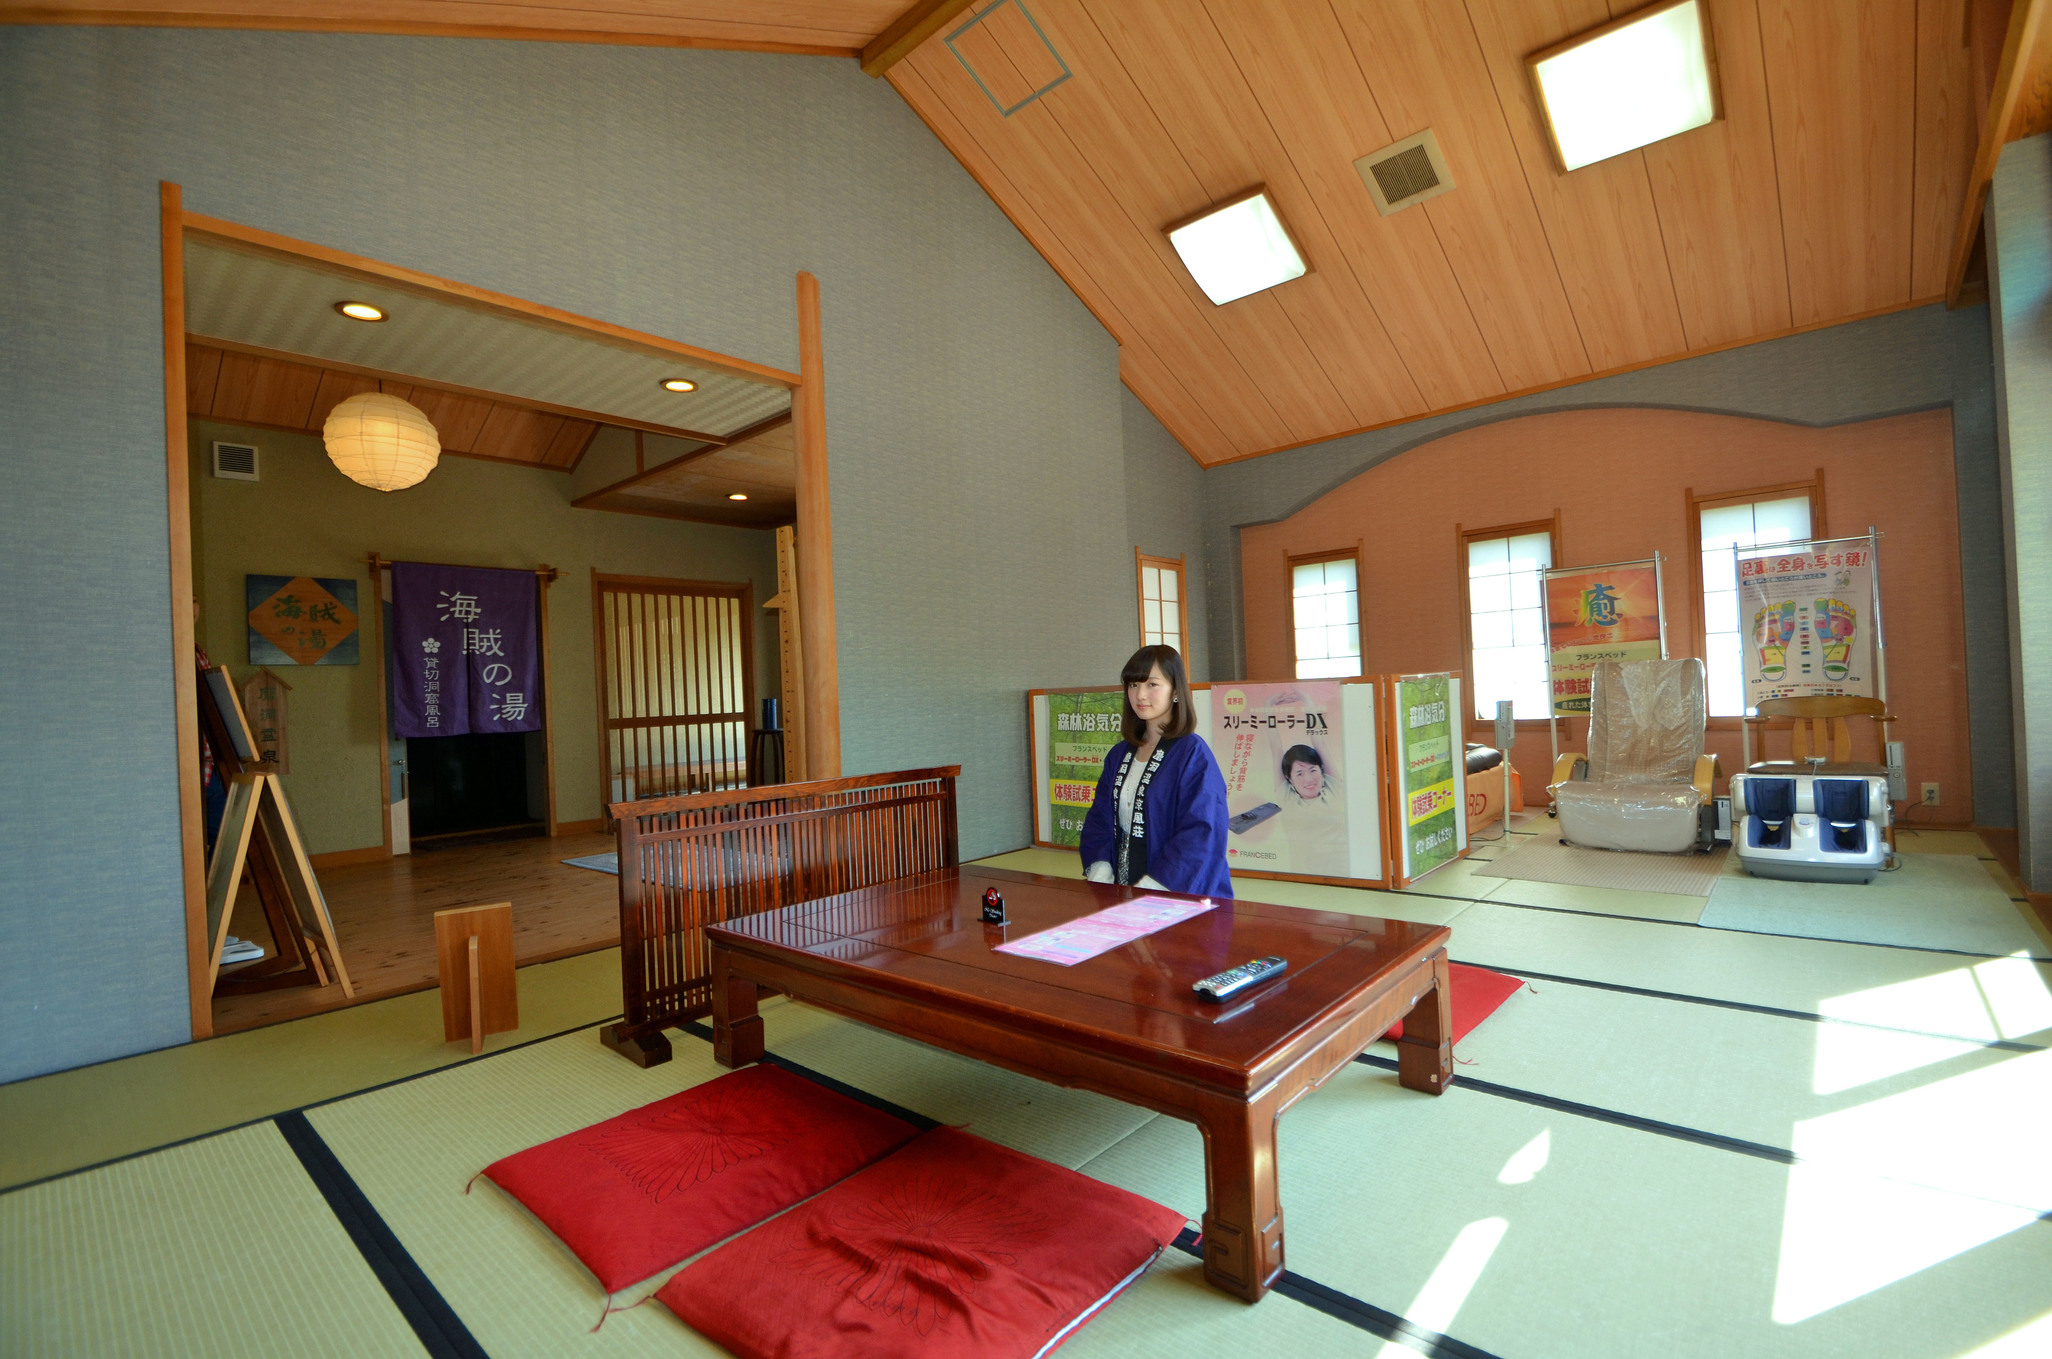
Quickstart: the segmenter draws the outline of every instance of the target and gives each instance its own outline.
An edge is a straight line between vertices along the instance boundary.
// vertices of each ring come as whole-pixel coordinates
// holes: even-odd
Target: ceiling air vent
[[[212,472],[215,477],[248,481],[259,481],[257,446],[217,441],[212,444]]]
[[[1386,216],[1455,188],[1442,151],[1432,131],[1427,129],[1355,161],[1355,165],[1381,214]]]

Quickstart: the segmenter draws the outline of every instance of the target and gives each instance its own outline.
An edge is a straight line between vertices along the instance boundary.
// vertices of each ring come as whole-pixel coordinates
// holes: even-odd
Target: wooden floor
[[[559,861],[613,850],[613,836],[598,833],[549,839],[541,838],[451,849],[329,869],[318,874],[356,994],[353,1001],[344,999],[340,986],[289,988],[214,999],[213,1014],[216,1034],[246,1029],[436,985],[433,912],[455,906],[512,901],[516,964],[525,965],[619,944],[617,879],[611,875],[565,865]],[[269,946],[269,935],[254,894],[245,883],[229,932]]]

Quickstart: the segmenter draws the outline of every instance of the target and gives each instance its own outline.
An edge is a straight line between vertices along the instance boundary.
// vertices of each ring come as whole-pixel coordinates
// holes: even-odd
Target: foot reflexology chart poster
[[[1875,696],[1874,633],[1875,602],[1874,555],[1870,538],[1738,561],[1739,624],[1746,637],[1744,656],[1747,708],[1755,708],[1763,699],[1828,695]]]
[[[1349,846],[1343,747],[1341,684],[1329,681],[1266,684],[1218,684],[1211,687],[1210,717],[1203,734],[1218,760],[1225,781],[1229,816],[1227,858],[1231,869],[1328,877],[1355,877]]]
[[[1586,716],[1590,709],[1591,679],[1595,665],[1604,661],[1632,661],[1663,658],[1660,582],[1656,559],[1591,568],[1565,568],[1548,573],[1545,583],[1552,707],[1555,716]]]
[[[1053,843],[1074,847],[1080,845],[1080,831],[1094,799],[1096,786],[1109,751],[1121,738],[1122,690],[1069,693],[1050,692],[1047,696],[1050,729],[1048,787]]]

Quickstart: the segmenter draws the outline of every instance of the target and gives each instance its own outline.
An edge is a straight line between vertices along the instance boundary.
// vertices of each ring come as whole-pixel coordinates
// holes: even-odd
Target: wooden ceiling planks
[[[1468,9],[1528,186],[1592,364],[1598,371],[1644,362],[1688,347],[1644,158],[1636,149],[1568,174],[1560,174],[1545,121],[1524,58],[1568,33],[1582,32],[1610,20],[1604,0],[1470,0]]]
[[[1011,213],[1014,201],[1027,206],[1079,267],[1065,277],[1089,280],[1092,292],[1117,304],[1097,310],[1102,321],[1110,311],[1124,322],[1112,332],[1121,343],[1160,346],[1160,360],[1207,410],[1234,450],[1280,446],[1293,440],[1290,428],[1276,412],[1266,388],[1201,317],[1193,317],[1186,290],[1192,286],[1178,263],[1173,273],[1154,252],[1152,242],[1124,215],[1109,191],[1039,102],[1007,120],[1000,114],[944,45],[928,43],[892,69],[887,78],[902,91],[918,88],[915,76],[979,154],[1003,169],[1004,180],[986,179],[986,188],[1009,194],[998,202]],[[1186,423],[1175,410],[1155,412],[1182,438]],[[1093,78],[1064,85],[1094,84]]]
[[[1966,0],[1917,0],[1917,88],[1916,171],[1910,223],[1910,297],[1932,297],[1945,291],[1945,273],[1952,260],[1952,233],[1974,164],[1974,148],[1981,138],[1974,110],[1973,49],[1968,45]]]
[[[1409,210],[1427,213],[1441,237],[1507,389],[1519,390],[1586,376],[1593,368],[1491,81],[1489,70],[1465,6],[1438,0],[1333,0],[1343,31],[1390,128],[1403,137],[1429,127],[1435,131],[1459,188]]]
[[[1057,50],[1093,75],[1088,80],[1067,82],[1006,121],[1019,134],[1054,127],[1065,137],[1070,156],[1088,164],[1092,183],[1103,188],[1105,210],[1126,224],[1120,235],[1135,266],[1161,281],[1160,305],[1182,325],[1206,326],[1216,337],[1223,360],[1253,377],[1268,399],[1269,427],[1286,441],[1309,437],[1316,429],[1350,421],[1346,403],[1272,291],[1246,299],[1247,305],[1214,307],[1200,291],[1161,229],[1222,197],[1254,186],[1246,180],[1215,192],[1190,163],[1168,131],[1166,116],[1135,82],[1127,64],[1107,40],[1115,9],[1121,15],[1133,0],[1104,11],[1101,24],[1073,0],[1044,0],[1034,7],[1041,27]],[[1153,58],[1158,65],[1173,58],[1164,51]]]
[[[1793,321],[1799,326],[1857,315],[1911,300],[1916,0],[1865,0],[1848,5],[1800,0],[1759,0],[1767,81],[1771,102]]]
[[[1294,286],[1262,295],[1272,300],[1277,334],[1297,339],[1310,370],[1324,377],[1343,419],[1354,424],[1378,423],[1423,411],[1424,400],[1300,175],[1218,30],[1183,0],[1128,0],[1098,13],[1098,29],[1201,186],[1201,197],[1162,224],[1262,183],[1306,256],[1310,273]],[[1203,312],[1225,315],[1193,288],[1191,305]]]
[[[1380,217],[1352,161],[1398,139],[1381,117],[1330,7],[1323,5],[1274,6],[1265,0],[1208,0],[1206,9],[1310,197],[1321,232],[1355,279],[1366,307],[1389,337],[1426,409],[1460,405],[1502,394],[1505,388],[1428,216],[1416,210]]]
[[[379,390],[415,405],[435,427],[444,452],[461,456],[562,470],[573,469],[600,428],[596,422],[401,381],[377,378],[259,354],[231,351],[187,341],[187,403],[189,416],[274,429],[319,434],[332,407],[350,395]]]
[[[1641,149],[1658,214],[1688,350],[1702,349],[1784,331],[1793,327],[1774,147],[1757,8],[1748,0],[1738,3],[1712,3],[1709,11],[1723,116],[1710,125]]]
[[[1032,0],[1031,10],[1073,76],[1005,118],[943,42],[927,42],[889,77],[1120,341],[1122,377],[1201,463],[1219,462],[1934,298],[1972,163],[1974,53],[1964,0],[1707,0],[1723,116],[1711,125],[1566,175],[1558,171],[1523,60],[1529,54],[1644,6],[1635,0]],[[1265,294],[1212,308],[1161,237],[1167,224],[1256,183],[1267,185],[1313,272]],[[1385,219],[1375,213],[1352,161],[1429,125],[1445,149],[1457,189]],[[989,63],[1005,99],[1023,98],[1047,58],[1019,32],[963,35],[964,57]]]

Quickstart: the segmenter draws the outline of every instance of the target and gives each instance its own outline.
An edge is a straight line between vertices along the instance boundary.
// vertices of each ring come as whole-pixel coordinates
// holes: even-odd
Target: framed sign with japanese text
[[[357,665],[360,659],[356,580],[249,574],[245,577],[249,660],[252,666],[314,665]]]

